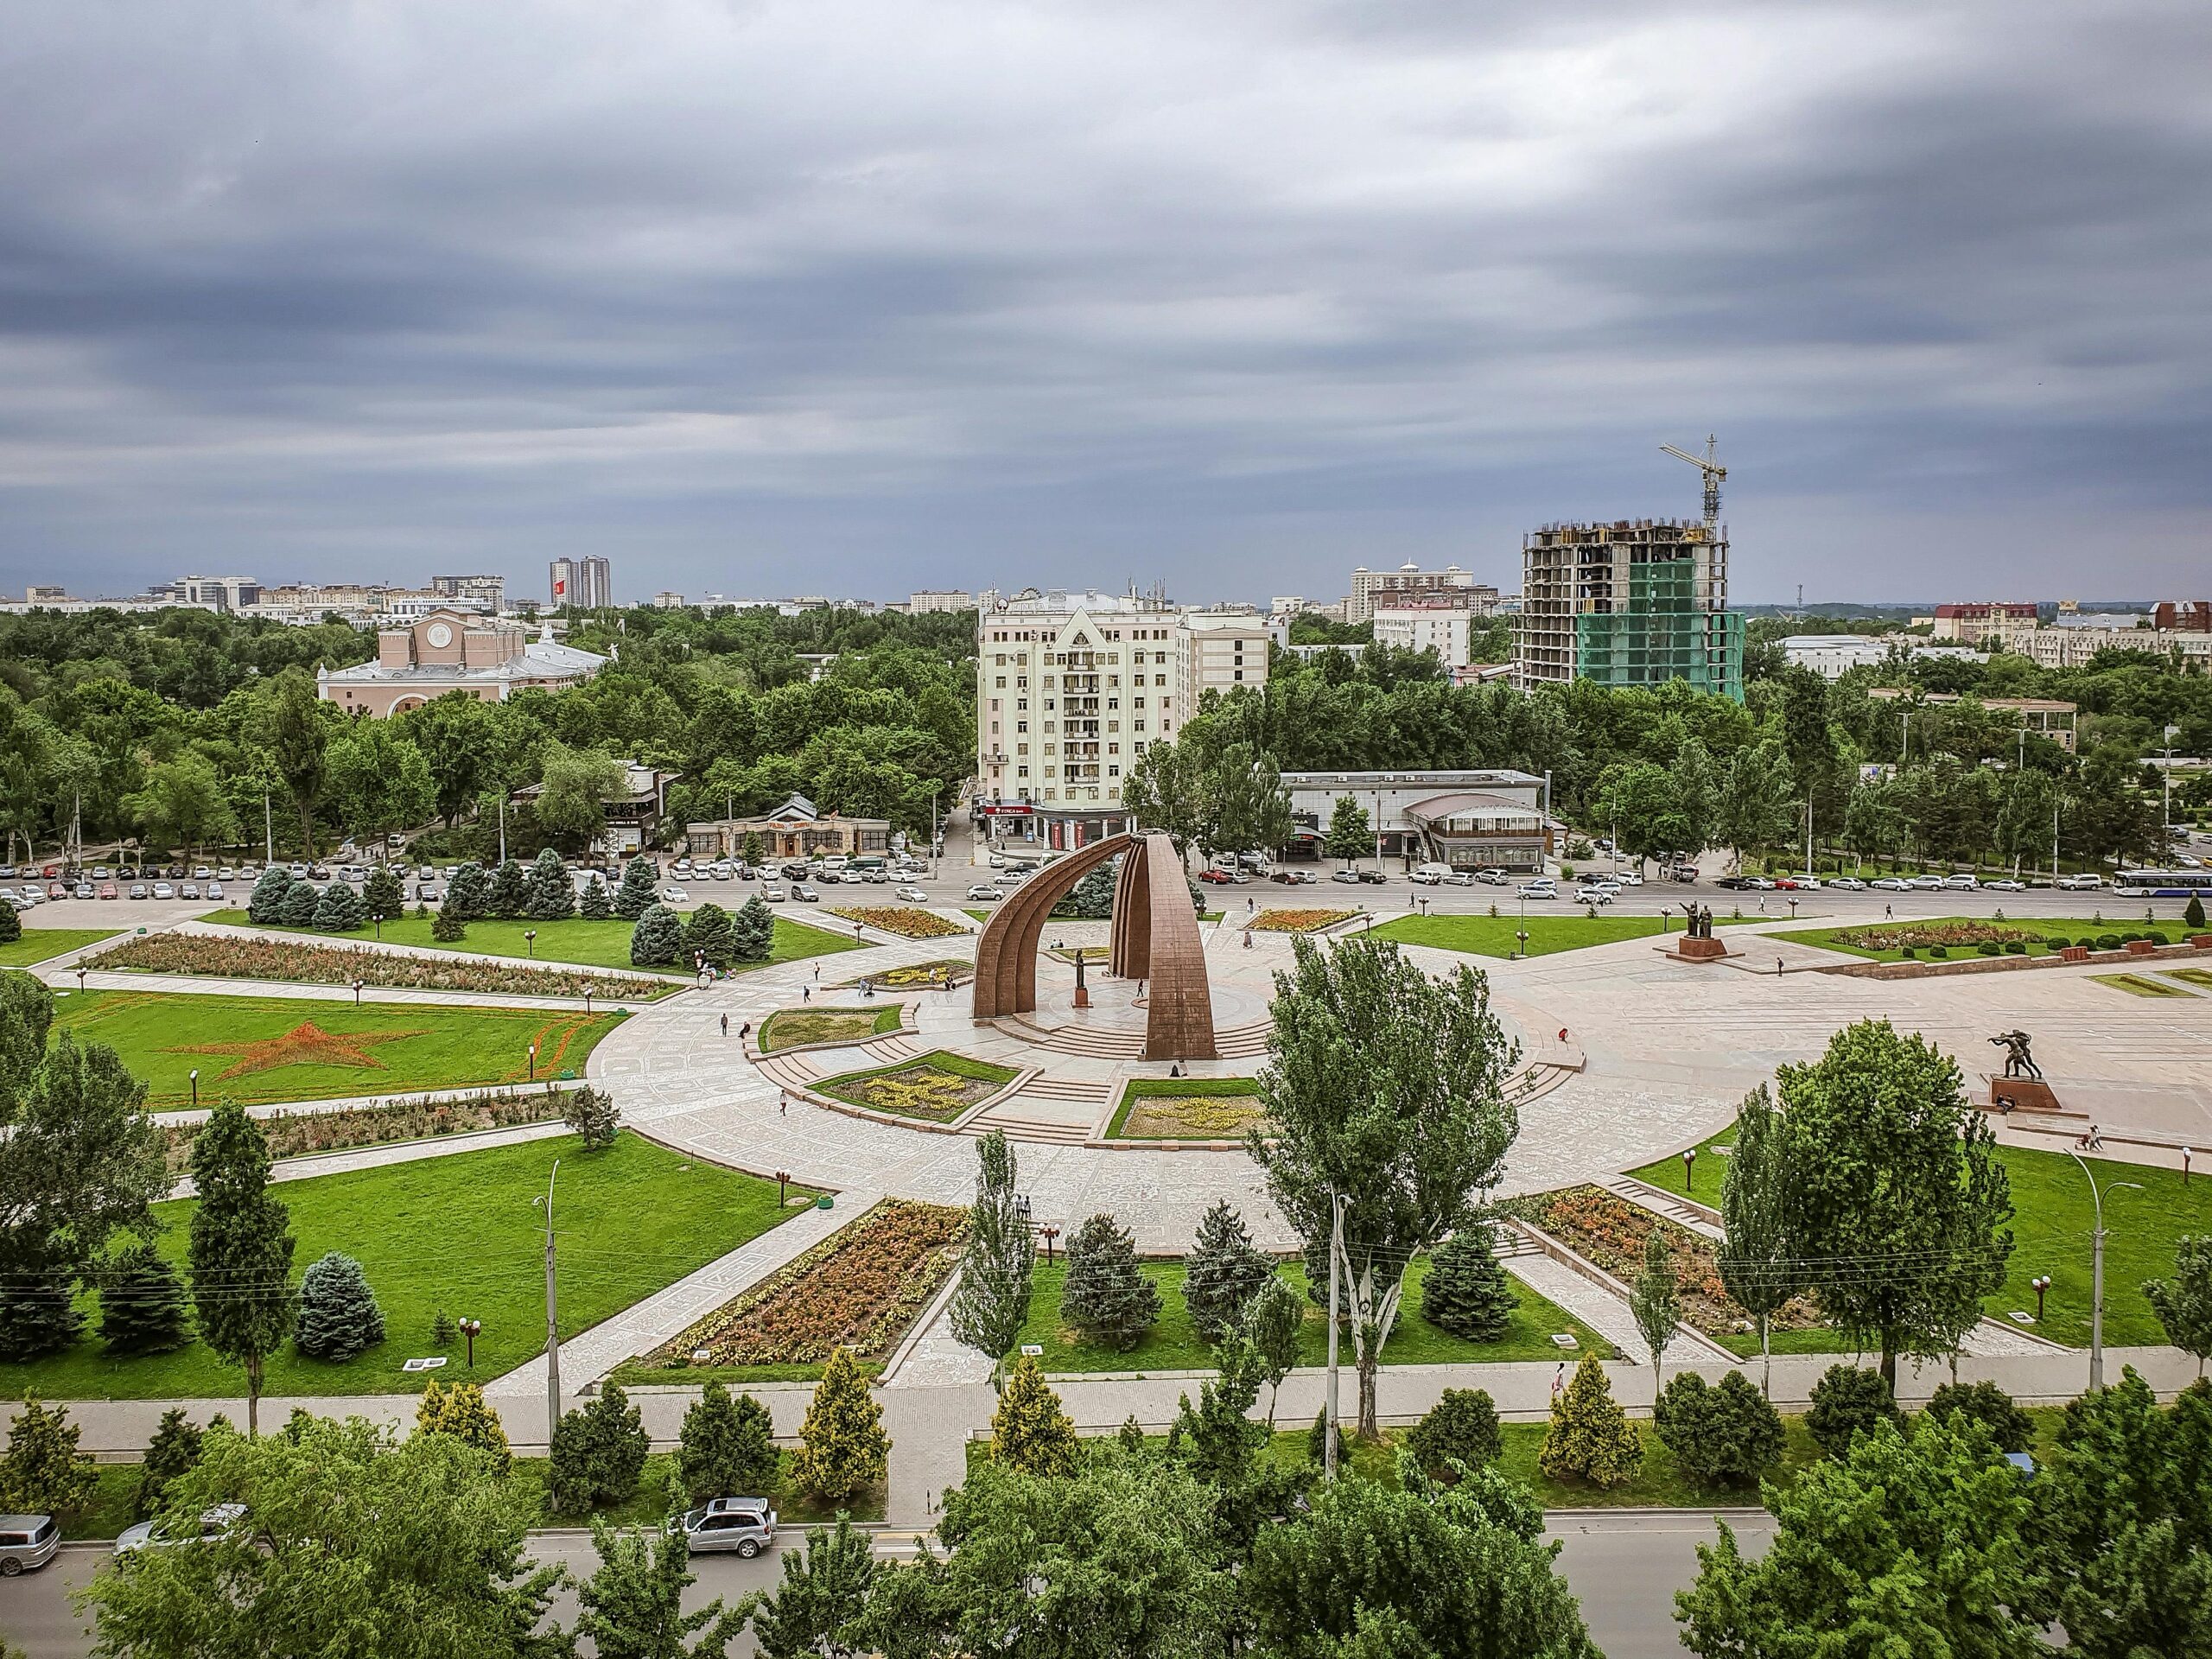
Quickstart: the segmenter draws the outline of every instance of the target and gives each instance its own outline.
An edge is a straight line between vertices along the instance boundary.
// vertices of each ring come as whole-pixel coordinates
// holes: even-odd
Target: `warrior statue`
[[[2013,1030],[1989,1039],[1993,1046],[2002,1046],[2006,1052],[2004,1075],[2006,1078],[2021,1077],[2041,1080],[2044,1075],[2031,1055],[2031,1038],[2024,1031]]]

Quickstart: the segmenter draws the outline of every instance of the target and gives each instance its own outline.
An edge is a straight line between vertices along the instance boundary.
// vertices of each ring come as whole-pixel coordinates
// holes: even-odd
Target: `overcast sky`
[[[1738,599],[2201,596],[2212,584],[2212,4],[2152,3],[1309,3],[628,0],[10,0],[0,42],[0,581],[117,593],[188,571],[281,581],[494,570],[542,594],[550,556],[605,552],[624,601],[655,592],[901,595],[912,587],[1166,581],[1177,598],[1341,595],[1352,565],[1456,562],[1515,589],[1521,531],[1549,519],[1696,512],[1698,474],[1656,449],[1719,434]]]

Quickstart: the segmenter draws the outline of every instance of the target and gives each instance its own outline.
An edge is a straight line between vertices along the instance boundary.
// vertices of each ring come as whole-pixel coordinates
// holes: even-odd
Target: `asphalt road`
[[[1712,1517],[1694,1513],[1596,1513],[1555,1514],[1551,1530],[1564,1544],[1560,1565],[1580,1599],[1593,1640],[1609,1659],[1665,1659],[1681,1653],[1672,1614],[1674,1593],[1695,1576],[1695,1545],[1716,1537]],[[77,1659],[89,1651],[88,1637],[69,1604],[69,1592],[86,1585],[110,1554],[104,1546],[69,1548],[46,1570],[0,1584],[0,1630],[32,1659]],[[766,1555],[750,1562],[727,1556],[695,1556],[692,1566],[699,1579],[686,1600],[693,1607],[718,1596],[731,1604],[751,1592],[772,1588],[781,1574],[777,1556]],[[588,1575],[597,1560],[587,1535],[549,1532],[536,1537],[537,1559]],[[1771,1523],[1762,1516],[1733,1524],[1749,1552],[1762,1552],[1771,1535]],[[577,1611],[572,1590],[556,1602],[556,1615],[567,1623]],[[884,1554],[910,1554],[908,1540],[885,1538]],[[733,1646],[735,1655],[753,1652],[749,1636]],[[804,1541],[793,1533],[785,1541],[796,1548]]]

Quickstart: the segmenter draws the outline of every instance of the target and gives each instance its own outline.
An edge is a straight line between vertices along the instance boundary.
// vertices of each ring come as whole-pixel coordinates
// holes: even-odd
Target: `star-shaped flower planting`
[[[384,1070],[384,1063],[367,1052],[369,1046],[386,1044],[425,1033],[417,1030],[343,1035],[329,1034],[311,1021],[304,1021],[282,1035],[261,1040],[193,1046],[172,1049],[169,1052],[238,1056],[236,1063],[220,1074],[219,1081],[294,1065],[315,1064]]]

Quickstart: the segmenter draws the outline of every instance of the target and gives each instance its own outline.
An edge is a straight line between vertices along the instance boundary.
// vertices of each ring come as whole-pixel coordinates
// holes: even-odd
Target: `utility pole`
[[[264,787],[264,815],[265,863],[271,866],[275,863],[273,846],[273,818],[270,804],[270,792]]]
[[[2101,1197],[2093,1172],[2078,1153],[2069,1149],[2069,1154],[2080,1165],[2091,1188],[2094,1217],[2093,1235],[2092,1324],[2090,1353],[2089,1389],[2094,1391],[2103,1386],[2102,1343],[2101,1339],[2106,1230],[2102,1222]],[[2141,1184],[2131,1181],[2110,1182],[2105,1191],[2126,1187],[2145,1191]]]
[[[1324,1478],[1333,1483],[1338,1472],[1337,1440],[1339,1403],[1339,1366],[1338,1360],[1340,1288],[1339,1263],[1343,1252],[1342,1220],[1345,1198],[1332,1190],[1330,1193],[1332,1213],[1327,1313],[1326,1394],[1324,1439]]]
[[[560,1418],[559,1344],[556,1313],[556,1286],[553,1202],[555,1180],[557,1177],[558,1161],[556,1158],[549,1176],[548,1190],[543,1201],[545,1208],[545,1292],[547,1329],[546,1352],[548,1366],[548,1448]]]
[[[2162,840],[2159,850],[2159,859],[2162,863],[2171,859],[2172,848],[2171,788],[2171,766],[2174,751],[2174,740],[2179,729],[2177,725],[2168,724],[2164,728],[2165,766],[2163,771],[2164,800],[2162,817]]]
[[[507,853],[505,819],[505,790],[502,787],[499,798],[499,859],[502,865],[506,861]]]

